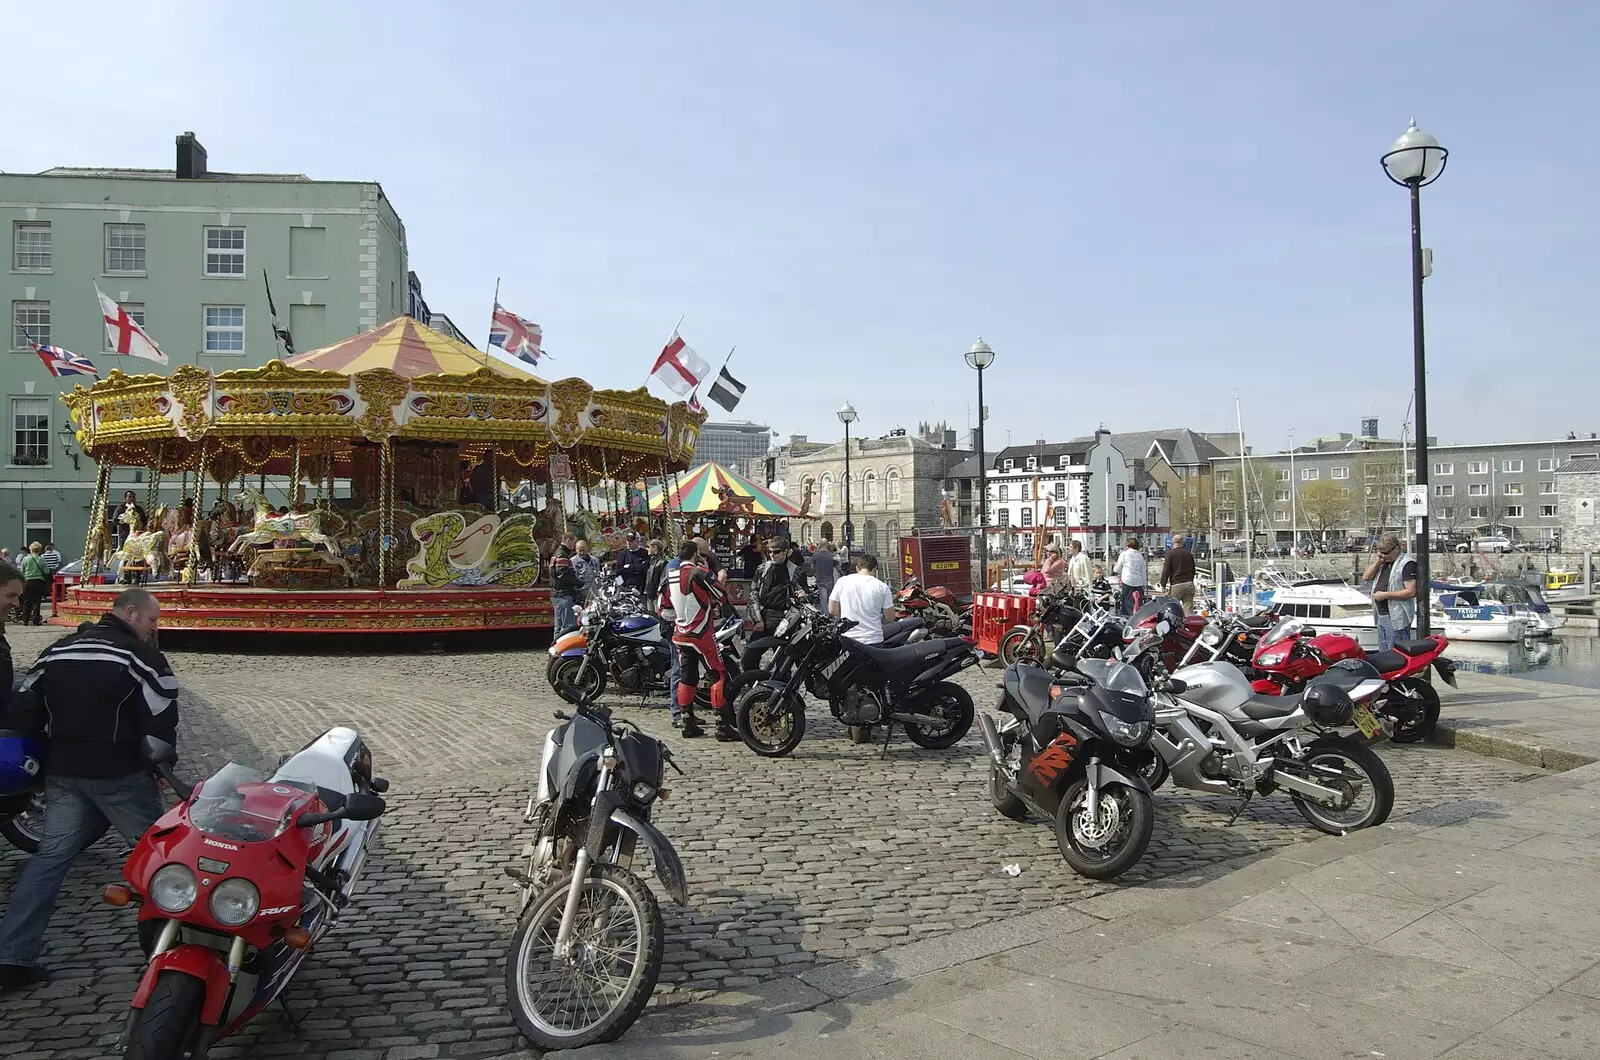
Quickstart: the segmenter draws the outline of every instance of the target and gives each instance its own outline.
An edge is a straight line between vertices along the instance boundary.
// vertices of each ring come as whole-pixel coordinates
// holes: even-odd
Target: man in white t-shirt
[[[842,635],[864,644],[881,644],[884,638],[883,624],[896,618],[893,593],[887,584],[876,577],[877,559],[866,553],[856,560],[856,573],[837,579],[828,597],[828,610],[832,617],[850,619],[858,623]]]

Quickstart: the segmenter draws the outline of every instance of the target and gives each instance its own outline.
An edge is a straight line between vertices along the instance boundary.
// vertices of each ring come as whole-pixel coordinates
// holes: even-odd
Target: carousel
[[[66,626],[98,618],[125,584],[142,584],[161,599],[163,628],[182,630],[401,632],[551,627],[547,560],[568,531],[604,546],[615,520],[600,513],[627,507],[628,483],[671,476],[689,466],[704,414],[650,397],[645,390],[598,390],[577,377],[550,383],[404,317],[339,343],[260,367],[212,373],[196,365],[180,365],[170,376],[111,373],[104,381],[64,394],[83,452],[98,462],[99,472],[85,554],[83,583],[69,588],[52,621]],[[116,467],[141,469],[145,477],[130,505],[108,495]]]
[[[808,491],[799,508],[778,494],[717,463],[707,461],[683,476],[670,475],[648,493],[648,508],[658,526],[665,522],[689,537],[703,537],[720,551],[734,552],[745,539],[760,541],[774,535],[791,536],[790,521],[817,518],[809,512],[812,499]]]

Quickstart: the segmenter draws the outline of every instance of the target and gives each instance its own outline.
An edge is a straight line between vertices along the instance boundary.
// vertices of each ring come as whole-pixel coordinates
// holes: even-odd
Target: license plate
[[[1382,731],[1381,723],[1377,719],[1365,705],[1357,705],[1354,710],[1353,716],[1356,726],[1369,739],[1376,738]]]

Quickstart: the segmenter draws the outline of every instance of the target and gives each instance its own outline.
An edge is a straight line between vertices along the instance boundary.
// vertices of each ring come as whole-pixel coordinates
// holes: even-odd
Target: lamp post
[[[965,354],[966,363],[977,371],[978,424],[977,429],[978,469],[978,499],[980,534],[979,538],[980,588],[984,590],[988,588],[987,566],[988,558],[987,538],[988,522],[986,462],[984,430],[986,415],[983,394],[983,371],[993,363],[996,354],[980,336]]]
[[[845,516],[843,530],[845,548],[846,568],[852,569],[853,558],[851,552],[853,533],[851,514],[850,431],[850,426],[857,418],[857,412],[850,403],[846,402],[840,409],[837,414],[845,429],[845,453],[844,496]]]
[[[57,432],[65,456],[72,460],[75,472],[80,469],[79,458],[79,451],[76,445],[75,432],[69,423],[63,423]]]
[[[1421,239],[1420,189],[1436,180],[1443,173],[1449,153],[1433,136],[1419,130],[1414,120],[1406,131],[1380,159],[1388,179],[1410,190],[1415,409],[1416,415],[1415,483],[1427,502],[1428,463],[1423,292],[1424,256]],[[1425,509],[1416,524],[1417,588],[1417,636],[1428,636],[1430,629],[1430,548],[1429,519]]]

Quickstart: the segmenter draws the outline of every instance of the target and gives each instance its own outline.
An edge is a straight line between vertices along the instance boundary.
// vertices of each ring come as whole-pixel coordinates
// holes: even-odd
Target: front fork
[[[561,958],[569,956],[573,929],[581,896],[592,859],[589,849],[590,844],[586,841],[577,851],[561,920],[554,946],[556,955]],[[599,803],[601,795],[609,790],[610,779],[616,763],[615,753],[608,747],[601,758],[596,787],[595,802]],[[595,823],[591,822],[591,833]]]

